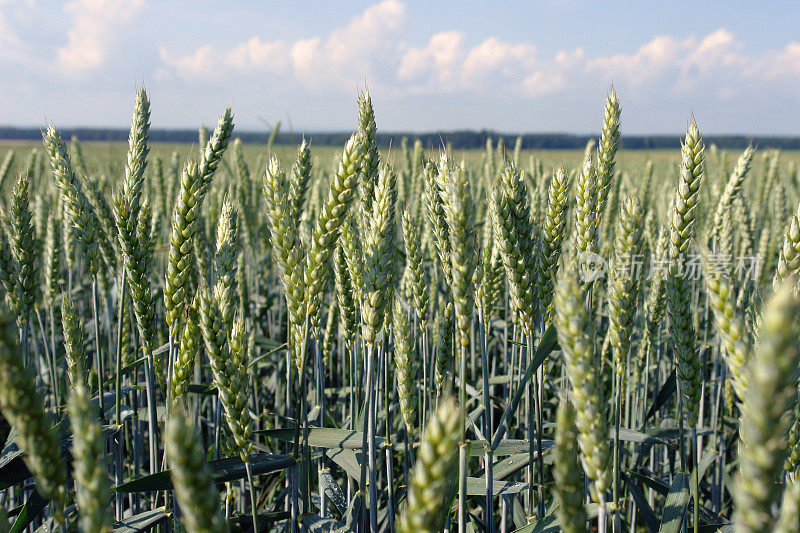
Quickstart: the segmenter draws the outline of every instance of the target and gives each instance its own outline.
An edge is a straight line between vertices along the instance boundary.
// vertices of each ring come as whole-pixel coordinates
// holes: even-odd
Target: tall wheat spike
[[[598,365],[597,351],[594,345],[594,326],[589,317],[584,291],[578,286],[577,273],[573,264],[562,274],[556,288],[555,303],[557,332],[571,386],[570,396],[576,412],[576,424],[579,434],[578,441],[581,452],[581,459],[585,473],[594,483],[593,495],[601,498],[608,486],[610,450],[606,442],[608,438],[608,429],[603,384],[600,376],[596,369]]]
[[[17,333],[13,318],[5,314],[0,320],[0,409],[3,415],[16,430],[16,441],[20,449],[25,452],[24,462],[37,481],[36,489],[43,497],[56,501],[55,511],[59,515],[65,501],[65,487],[67,472],[60,454],[60,446],[55,434],[51,417],[44,410],[44,403],[41,395],[35,386],[33,373],[25,366],[17,344]]]
[[[93,275],[97,276],[101,267],[101,263],[99,251],[99,223],[95,213],[84,192],[81,184],[73,171],[71,162],[65,145],[52,123],[43,134],[43,143],[50,160],[51,171],[57,181],[61,196],[68,213],[70,226],[74,228],[79,241],[82,255],[86,261]]]
[[[383,325],[388,307],[392,300],[392,287],[395,275],[395,260],[394,251],[396,232],[394,216],[395,210],[395,174],[387,167],[383,167],[379,175],[379,180],[374,192],[373,210],[364,250],[364,290],[361,311],[363,325],[362,334],[365,344],[375,346],[377,336]]]
[[[709,304],[714,314],[716,328],[720,336],[723,349],[723,354],[730,373],[730,380],[740,402],[744,397],[747,387],[745,367],[752,355],[752,348],[746,330],[745,318],[736,304],[733,286],[724,269],[715,266],[709,252],[703,254],[704,279],[709,299]]]
[[[401,412],[408,435],[413,434],[417,407],[417,397],[416,390],[418,367],[417,357],[413,344],[413,337],[406,312],[399,299],[396,299],[393,308],[392,322],[394,331],[395,347],[395,362],[397,386]]]
[[[575,425],[575,411],[566,396],[560,400],[556,418],[556,440],[554,466],[555,490],[560,503],[558,510],[559,523],[562,531],[569,533],[577,533],[585,531],[587,521],[583,500],[583,474],[578,455],[578,435]]]
[[[597,185],[598,189],[597,206],[597,223],[598,225],[605,210],[611,186],[617,149],[619,140],[620,114],[620,104],[613,86],[609,91],[605,104],[602,129],[598,147],[597,162]]]
[[[197,229],[198,206],[201,201],[200,190],[201,184],[198,166],[190,161],[181,173],[178,194],[174,206],[164,289],[165,317],[171,335],[176,337],[179,332],[181,324],[181,315],[190,296],[192,268],[194,261],[193,250],[195,233]]]
[[[37,237],[33,226],[32,215],[29,208],[29,181],[25,174],[22,174],[12,190],[10,212],[11,237],[10,242],[16,265],[16,295],[14,300],[18,307],[17,312],[22,319],[28,318],[40,299],[40,288],[38,276],[38,266]]]
[[[610,341],[613,348],[616,371],[619,376],[623,375],[630,345],[630,337],[633,328],[638,297],[640,272],[637,264],[642,248],[642,213],[637,199],[633,196],[625,201],[619,215],[614,244],[614,265],[610,276],[608,292],[610,325],[609,330]]]
[[[554,173],[548,189],[548,200],[543,227],[543,237],[541,241],[541,248],[538,277],[539,286],[538,295],[541,309],[546,321],[552,320],[554,310],[552,305],[554,278],[561,253],[566,226],[566,212],[568,204],[569,181],[566,172],[560,167]]]
[[[204,451],[196,436],[197,432],[185,414],[178,412],[169,417],[166,427],[165,442],[166,454],[170,464],[170,476],[175,488],[175,495],[182,513],[182,521],[189,533],[207,532],[212,533],[224,533],[227,528],[219,512],[219,500],[211,473],[206,463]]]
[[[800,312],[800,304],[788,285],[782,285],[765,308],[759,342],[753,361],[747,367],[747,387],[742,404],[742,417],[740,427],[740,465],[737,484],[734,494],[736,506],[736,530],[742,532],[771,530],[775,525],[776,519],[771,510],[780,495],[780,488],[776,481],[784,462],[790,420],[785,415],[797,401],[798,371],[800,355],[796,339],[800,329],[797,318]]]
[[[447,199],[445,210],[450,240],[450,257],[453,299],[455,308],[456,323],[462,348],[469,346],[469,332],[474,304],[474,295],[473,276],[476,266],[478,245],[474,219],[475,211],[470,184],[466,171],[462,168],[457,168],[450,176],[447,182]]]
[[[329,278],[328,274],[331,269],[330,259],[354,195],[357,184],[359,166],[361,162],[362,139],[359,134],[353,134],[345,145],[337,170],[332,178],[327,199],[323,203],[317,217],[307,255],[306,265],[303,271],[303,278],[306,289],[305,298],[311,331],[316,331],[320,326],[322,297]]]
[[[446,499],[448,479],[455,473],[458,465],[456,447],[460,435],[461,413],[453,400],[442,400],[428,422],[417,453],[417,459],[408,493],[407,506],[402,510],[398,523],[398,530],[403,533],[432,532],[441,531],[449,503]]]
[[[79,513],[79,523],[82,531],[95,531],[99,533],[108,533],[112,531],[112,524],[109,509],[109,491],[108,476],[105,466],[105,438],[97,418],[96,407],[92,405],[88,391],[84,383],[77,382],[71,396],[69,407],[70,420],[73,431],[72,451],[73,459],[73,476],[75,480]]]
[[[689,280],[681,274],[693,236],[700,189],[703,179],[704,146],[697,126],[693,121],[689,126],[682,148],[682,163],[680,169],[680,177],[671,218],[671,224],[669,254],[670,264],[667,279],[667,297],[670,320],[670,328],[675,344],[676,366],[680,392],[684,400],[684,407],[690,426],[695,426],[698,414],[700,398],[700,361],[695,345],[695,332]]]
[[[293,224],[289,199],[289,184],[277,158],[273,156],[270,160],[264,180],[264,192],[267,208],[267,217],[269,221],[270,241],[273,251],[273,255],[279,266],[281,282],[288,309],[290,322],[289,331],[292,340],[295,364],[300,368],[301,360],[300,347],[302,343],[302,325],[305,318],[305,289],[303,278],[304,247],[297,234],[297,228]]]

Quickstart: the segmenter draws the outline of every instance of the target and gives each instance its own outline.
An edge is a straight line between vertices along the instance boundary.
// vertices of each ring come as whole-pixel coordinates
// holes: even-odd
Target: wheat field
[[[40,143],[0,144],[0,291],[3,299],[0,332],[0,531],[457,531],[461,532],[800,531],[800,404],[797,397],[800,362],[800,180],[800,155],[753,146],[739,153],[704,144],[701,124],[689,123],[680,151],[618,151],[624,112],[612,88],[596,118],[602,134],[584,150],[546,152],[488,142],[485,150],[457,151],[406,140],[391,150],[378,149],[375,136],[381,120],[367,92],[353,99],[353,134],[342,148],[241,143],[236,135],[234,110],[224,109],[214,129],[200,129],[197,144],[150,144],[151,103],[144,88],[134,98],[129,143],[81,143],[48,123]]]

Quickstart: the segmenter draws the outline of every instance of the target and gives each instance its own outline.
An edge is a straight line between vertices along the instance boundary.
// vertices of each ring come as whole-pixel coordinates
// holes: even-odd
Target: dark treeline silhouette
[[[385,148],[391,145],[398,149],[403,136],[411,142],[419,138],[425,148],[436,148],[448,145],[453,149],[472,149],[485,147],[487,138],[492,138],[495,143],[501,136],[508,150],[513,148],[519,134],[503,134],[486,130],[458,130],[426,133],[408,133],[402,132],[378,133],[378,144]],[[800,150],[800,137],[780,136],[708,135],[703,137],[707,145],[715,144],[722,149],[744,149],[750,142],[762,149],[769,148],[792,150]],[[598,135],[555,133],[522,133],[522,149],[583,149],[588,141]],[[682,135],[623,135],[621,145],[624,149],[639,150],[666,149],[679,149]],[[82,141],[127,141],[129,129],[64,128],[61,133],[66,137],[76,136]],[[150,132],[151,141],[165,143],[198,143],[198,130],[180,129],[171,130],[155,129]],[[306,132],[304,136],[317,146],[342,146],[349,136],[350,132]],[[35,128],[0,127],[0,140],[41,141],[41,129]],[[270,133],[247,131],[234,133],[246,144],[265,144]],[[298,144],[304,134],[280,132],[275,139],[276,144]]]

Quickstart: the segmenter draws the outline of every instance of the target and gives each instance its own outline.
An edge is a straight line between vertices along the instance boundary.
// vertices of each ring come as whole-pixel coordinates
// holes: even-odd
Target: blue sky
[[[232,104],[239,128],[258,129],[278,118],[293,130],[346,130],[354,127],[356,92],[367,84],[375,104],[379,129],[421,131],[462,128],[487,128],[510,132],[590,132],[598,130],[606,91],[613,81],[623,105],[622,128],[627,133],[680,133],[692,112],[705,133],[800,134],[800,2],[776,1],[762,5],[736,0],[724,2],[588,2],[575,0],[528,2],[419,1],[403,0],[363,1],[224,2],[204,0],[77,0],[69,1],[0,0],[0,124],[41,125],[48,119],[62,126],[126,126],[135,89],[144,82],[151,96],[153,127],[195,127],[201,123],[212,124],[224,106]]]

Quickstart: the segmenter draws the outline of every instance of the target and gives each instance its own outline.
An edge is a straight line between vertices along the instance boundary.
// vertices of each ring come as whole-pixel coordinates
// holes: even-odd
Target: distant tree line
[[[448,145],[454,150],[484,148],[488,137],[495,142],[501,137],[508,148],[512,149],[518,136],[522,136],[522,149],[583,149],[591,139],[596,139],[598,135],[582,134],[548,133],[502,134],[487,130],[457,130],[425,133],[414,133],[396,132],[378,134],[378,144],[385,148],[389,146],[399,147],[403,136],[412,141],[419,139],[425,148],[435,148]],[[800,137],[790,136],[711,135],[703,137],[707,144],[715,144],[722,149],[742,149],[752,142],[758,147],[800,151]],[[621,146],[625,149],[639,150],[666,149],[676,149],[680,147],[681,135],[624,135],[621,140]],[[66,129],[61,132],[68,138],[75,134],[81,141],[126,141],[129,132],[125,129],[83,128]],[[198,143],[198,131],[187,129],[153,129],[150,134],[151,142],[176,143]],[[306,132],[304,136],[317,146],[342,146],[346,141],[351,132]],[[0,127],[0,140],[36,141],[41,139],[41,130],[34,128]],[[245,143],[266,144],[270,132],[239,131],[235,134]],[[298,144],[304,134],[279,132],[274,140],[275,144]]]

